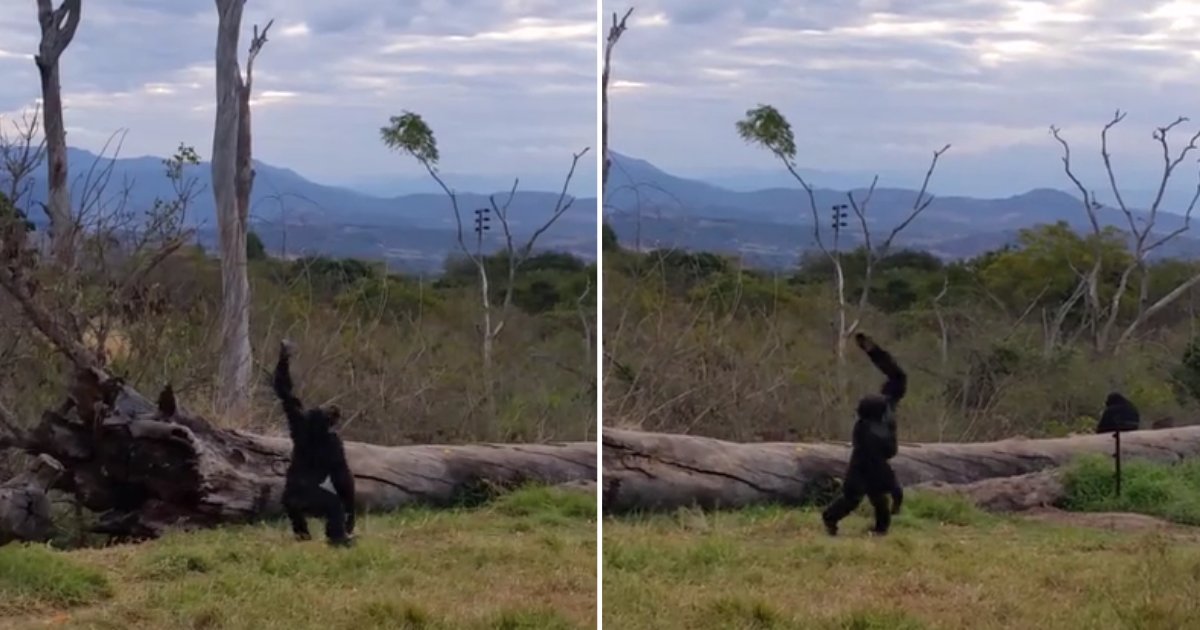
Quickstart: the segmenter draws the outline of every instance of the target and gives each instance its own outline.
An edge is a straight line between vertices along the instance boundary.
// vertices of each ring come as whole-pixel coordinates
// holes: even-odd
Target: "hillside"
[[[738,191],[670,174],[646,161],[615,154],[605,204],[605,216],[623,244],[644,249],[668,247],[736,254],[754,266],[783,267],[794,265],[798,253],[815,245],[808,199],[801,188],[773,188],[751,191]],[[902,233],[895,244],[924,249],[947,259],[968,257],[1012,243],[1018,229],[1062,220],[1078,230],[1091,229],[1077,197],[1055,189],[1037,189],[1005,198],[985,199],[961,196],[938,197],[921,216]],[[907,216],[917,195],[916,189],[877,187],[867,213],[869,224],[876,233],[885,233]],[[847,191],[820,187],[819,172],[813,180],[817,205],[825,219],[833,205],[846,203]],[[1200,253],[1200,239],[1180,237],[1156,253],[1163,257],[1192,257]],[[1104,208],[1100,213],[1103,225],[1128,226],[1125,216],[1118,209]],[[1160,231],[1173,230],[1183,225],[1182,215],[1161,213],[1158,220]],[[860,243],[853,222],[840,241],[848,248]],[[859,200],[865,195],[865,188],[852,191]],[[826,237],[833,236],[825,226]],[[931,189],[936,193],[936,179]]]
[[[384,260],[410,271],[438,271],[447,254],[458,251],[455,221],[450,202],[443,193],[422,192],[389,197],[367,194],[346,188],[316,183],[289,169],[255,161],[256,176],[251,215],[252,229],[259,233],[272,254],[308,252]],[[158,156],[119,158],[111,164],[111,179],[105,198],[112,200],[120,189],[129,188],[125,208],[137,214],[151,206],[156,198],[169,199],[175,195]],[[579,196],[559,221],[538,240],[539,249],[564,250],[587,260],[595,259],[595,195],[584,184],[589,180],[585,177],[571,187]],[[184,176],[195,179],[201,190],[188,214],[186,223],[198,229],[198,241],[207,248],[216,246],[216,228],[209,163],[186,167]],[[516,194],[509,209],[515,234],[528,237],[553,211],[559,192],[524,190]],[[71,149],[69,155],[73,195],[78,202],[108,163],[83,150]],[[489,194],[507,195],[507,189],[489,192],[459,192],[459,204],[464,213],[489,205]],[[499,247],[502,242],[497,225],[484,243],[485,250]],[[479,183],[480,178],[466,176],[465,181]],[[583,163],[579,170],[586,170],[590,163]],[[44,220],[44,216],[36,215],[35,222]]]

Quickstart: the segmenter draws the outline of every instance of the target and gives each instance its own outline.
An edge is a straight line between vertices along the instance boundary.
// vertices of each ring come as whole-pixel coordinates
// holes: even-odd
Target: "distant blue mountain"
[[[815,245],[810,199],[799,185],[740,192],[706,182],[672,175],[646,161],[614,153],[604,203],[605,217],[625,245],[643,248],[672,247],[741,254],[749,263],[770,266],[792,266],[801,252]],[[897,246],[919,247],[948,258],[968,257],[1013,242],[1019,229],[1062,220],[1079,230],[1091,229],[1080,199],[1059,190],[1041,188],[1004,198],[984,199],[960,196],[939,197],[894,241]],[[917,196],[917,190],[880,187],[875,189],[866,213],[870,230],[878,242],[909,215]],[[860,201],[866,196],[866,188],[846,189],[823,188],[818,173],[802,173],[814,188],[818,219],[827,239],[831,237],[831,215],[833,206],[847,203],[849,191]],[[1159,253],[1164,256],[1200,257],[1200,239],[1180,237]],[[1184,225],[1181,215],[1159,212],[1156,231],[1165,233]],[[1124,213],[1106,207],[1099,212],[1103,224],[1124,227],[1128,225]],[[851,212],[850,225],[839,241],[849,248],[858,245],[857,220]]]
[[[251,207],[251,221],[273,251],[282,251],[286,232],[289,254],[305,251],[393,259],[401,266],[437,267],[447,254],[458,250],[456,226],[450,201],[442,191],[385,197],[312,182],[294,171],[255,161],[256,175]],[[161,157],[124,157],[111,162],[79,149],[70,149],[68,155],[72,194],[77,204],[105,168],[112,168],[106,195],[111,204],[119,191],[128,190],[126,207],[135,211],[151,208],[155,200],[175,196]],[[588,259],[595,258],[596,200],[594,194],[577,198],[570,209],[538,240],[538,249],[560,249]],[[551,215],[559,193],[519,189],[509,208],[510,224],[517,237],[528,236]],[[207,245],[215,241],[215,219],[209,162],[185,168],[185,177],[194,178],[202,191],[188,211],[187,225],[200,228],[199,239]],[[490,206],[489,195],[494,194],[502,203],[509,190],[481,191],[456,190],[464,220],[472,221],[474,209]],[[485,249],[500,246],[500,226],[493,221],[493,228],[485,240]],[[45,220],[34,212],[35,224]],[[459,185],[449,175],[450,186]],[[35,187],[44,196],[44,186]]]

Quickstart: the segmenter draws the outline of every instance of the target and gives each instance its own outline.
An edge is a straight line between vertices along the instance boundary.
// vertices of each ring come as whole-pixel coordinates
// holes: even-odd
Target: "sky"
[[[561,180],[569,168],[572,153],[590,146],[596,154],[596,6],[589,1],[566,0],[250,0],[246,3],[241,44],[243,64],[253,25],[275,19],[267,45],[255,62],[253,113],[255,157],[276,166],[288,167],[320,183],[344,184],[423,174],[412,159],[389,152],[380,143],[378,129],[403,110],[419,112],[437,133],[444,173]],[[122,155],[169,155],[181,141],[193,145],[204,159],[210,155],[215,104],[213,59],[217,17],[213,0],[109,0],[83,3],[81,26],[61,62],[69,144],[95,151],[118,129],[128,129]],[[0,115],[11,116],[39,99],[40,89],[33,57],[39,36],[34,2],[12,2],[0,15]],[[580,168],[596,169],[594,159]]]
[[[1189,114],[1197,120],[1178,129],[1176,139],[1181,148],[1200,127],[1200,0],[1053,0],[1044,2],[991,0],[639,0],[614,54],[610,102],[610,147],[681,175],[724,174],[778,168],[769,153],[746,145],[735,133],[734,123],[756,104],[772,104],[788,117],[796,133],[800,166],[837,172],[885,173],[883,184],[915,187],[934,150],[950,142],[932,187],[945,192],[1018,193],[1040,185],[1071,188],[1062,171],[1060,148],[1048,132],[1056,124],[1073,145],[1081,169],[1099,177],[1099,131],[1119,107],[1129,115],[1112,133],[1113,156],[1123,186],[1149,188],[1161,160],[1161,148],[1149,137],[1153,129]],[[1179,176],[1195,188],[1196,162],[1188,160]],[[631,5],[605,0],[606,21]],[[1088,187],[1104,182],[1089,176]]]

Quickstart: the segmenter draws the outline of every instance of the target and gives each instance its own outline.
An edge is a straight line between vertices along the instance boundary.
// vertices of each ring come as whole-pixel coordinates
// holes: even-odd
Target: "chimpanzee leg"
[[[890,527],[891,517],[891,513],[889,509],[887,493],[879,492],[873,492],[868,495],[868,499],[873,507],[875,515],[875,527],[872,529],[873,533],[882,535],[887,533]]]
[[[347,534],[353,534],[355,526],[355,490],[354,477],[347,468],[330,475],[331,482],[340,501],[345,515],[345,528]]]
[[[290,521],[295,537],[300,540],[311,540],[305,512],[306,503],[302,486],[300,482],[289,477],[286,481],[282,499],[282,503]]]
[[[313,505],[326,520],[325,531],[328,542],[335,544],[341,544],[347,542],[348,538],[346,534],[346,516],[340,500],[335,494],[319,486],[312,490]]]
[[[891,496],[891,515],[899,514],[903,500],[903,489],[897,479],[894,471],[888,462],[884,462],[881,467],[880,474],[880,489],[885,491]]]
[[[842,495],[835,500],[822,514],[822,518],[827,531],[831,535],[837,535],[837,523],[853,511],[862,501],[864,494],[863,484],[858,471],[852,468],[848,472],[843,484]]]

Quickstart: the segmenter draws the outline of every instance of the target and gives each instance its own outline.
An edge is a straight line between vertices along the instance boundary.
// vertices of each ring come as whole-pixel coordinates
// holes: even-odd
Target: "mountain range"
[[[433,273],[440,269],[447,255],[458,251],[457,230],[450,200],[443,192],[416,193],[393,196],[370,194],[349,188],[316,183],[291,170],[255,161],[255,180],[251,203],[251,229],[260,235],[270,254],[291,256],[312,253],[386,260],[401,270]],[[112,162],[83,150],[70,148],[67,160],[76,204],[102,169],[112,167],[105,199],[114,200],[120,191],[129,190],[125,207],[137,211],[151,208],[156,199],[172,199],[175,194],[161,157],[121,157]],[[596,197],[591,194],[576,198],[571,208],[537,240],[538,250],[563,250],[590,261],[596,257]],[[216,247],[215,206],[211,190],[211,166],[206,162],[184,168],[184,178],[193,179],[199,192],[189,209],[185,224],[197,229],[197,240],[206,247]],[[510,225],[518,242],[523,241],[552,214],[560,193],[518,189],[509,207]],[[475,209],[490,206],[489,196],[494,193],[498,203],[504,203],[509,190],[490,192],[456,192],[467,231],[472,229]],[[483,249],[496,250],[503,243],[499,223],[492,217],[490,231],[484,235]],[[447,184],[455,188],[456,180],[447,175]],[[34,223],[45,219],[35,212]],[[468,231],[469,245],[475,239]],[[482,181],[466,176],[465,181]],[[34,202],[44,201],[35,195]]]
[[[604,216],[624,246],[642,249],[677,248],[739,255],[748,265],[770,268],[793,267],[802,251],[816,247],[809,199],[801,187],[773,187],[756,190],[737,190],[671,174],[646,161],[610,152],[613,160],[604,201]],[[970,257],[1015,242],[1019,229],[1063,220],[1080,232],[1091,228],[1080,199],[1060,190],[1041,188],[1002,198],[979,198],[964,196],[939,196],[894,240],[894,247],[920,248],[947,259]],[[868,226],[876,243],[908,217],[919,192],[914,189],[876,187],[866,212]],[[813,187],[824,239],[830,244],[833,206],[847,203],[849,192],[859,201],[866,196],[866,187],[843,189],[820,187],[823,181],[849,179],[815,171],[799,171]],[[1200,234],[1183,234],[1155,253],[1164,257],[1200,257]],[[847,208],[849,226],[839,235],[839,245],[845,250],[861,243],[857,217]],[[1184,225],[1184,216],[1159,211],[1154,232],[1166,234]],[[1098,213],[1101,224],[1128,228],[1127,218],[1119,209],[1104,206]],[[1145,221],[1145,212],[1134,212],[1136,219]]]

